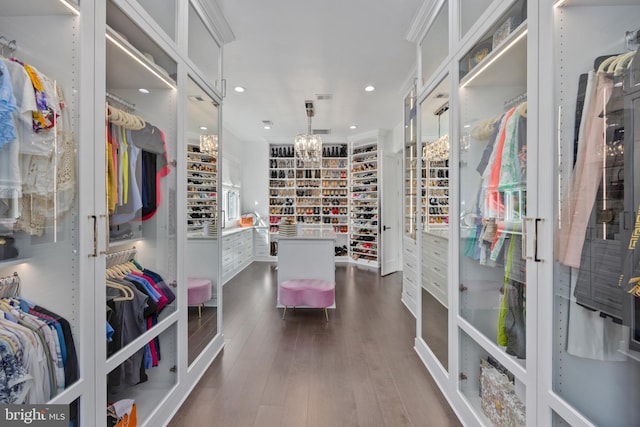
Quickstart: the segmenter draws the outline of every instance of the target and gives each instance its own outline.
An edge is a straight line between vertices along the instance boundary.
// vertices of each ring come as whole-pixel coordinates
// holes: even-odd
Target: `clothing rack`
[[[9,298],[16,297],[20,295],[20,278],[17,272],[14,272],[12,275],[3,277],[0,278],[0,298]]]
[[[137,252],[135,247],[131,248],[106,254],[106,264],[107,268],[126,263],[127,262],[134,258]]]
[[[525,92],[509,100],[505,101],[504,105],[504,109],[507,110],[527,100],[527,93]]]
[[[132,103],[116,95],[109,92],[106,92],[105,97],[114,103],[118,105],[115,106],[119,107],[129,113],[131,113],[136,110],[135,109],[135,104]]]
[[[5,56],[5,49],[7,49],[9,53],[10,56],[14,56],[13,55],[17,49],[17,42],[14,38],[14,40],[10,40],[5,37],[6,36],[0,35],[0,51],[2,52],[2,56]]]

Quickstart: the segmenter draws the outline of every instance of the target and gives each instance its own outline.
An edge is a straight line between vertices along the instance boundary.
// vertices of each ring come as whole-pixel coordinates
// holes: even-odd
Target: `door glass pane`
[[[640,340],[638,334],[640,322],[636,282],[639,257],[636,249],[640,181],[636,178],[639,157],[638,143],[640,132],[640,91],[636,39],[625,44],[625,31],[637,31],[640,17],[640,4],[613,5],[605,1],[587,2],[579,1],[555,9],[555,63],[558,80],[556,96],[558,136],[556,231],[554,282],[554,332],[553,387],[555,392],[596,425],[635,425],[640,417],[640,407],[634,403],[640,398]]]
[[[429,29],[426,35],[420,44],[422,55],[422,84],[425,84],[449,54],[448,42],[449,38],[449,20],[448,1],[445,1],[437,15],[432,25]]]
[[[205,78],[210,86],[217,88],[219,77],[219,58],[221,50],[218,44],[200,16],[192,4],[190,2],[189,11],[188,40],[188,56]]]
[[[165,32],[173,39],[175,39],[175,33],[177,10],[176,0],[137,0],[138,2]]]
[[[81,341],[81,330],[87,326],[80,321],[90,315],[89,308],[81,306],[78,273],[80,261],[89,255],[79,253],[78,229],[80,225],[78,183],[78,87],[80,59],[78,53],[80,17],[59,2],[26,1],[5,2],[0,9],[0,77],[2,92],[0,151],[0,297],[3,322],[0,341],[3,363],[1,386],[3,402],[44,404],[68,389],[81,378],[81,372],[89,368],[82,363],[87,359],[88,344]],[[25,323],[43,332],[42,338],[25,335]],[[18,369],[7,361],[16,361],[14,355],[26,364]],[[77,405],[69,412],[73,419],[78,420]],[[63,358],[60,336],[67,342]],[[40,362],[27,364],[27,355],[30,360]],[[74,395],[67,394],[67,399],[72,400]],[[56,43],[43,43],[54,39]]]
[[[416,239],[417,203],[417,184],[418,180],[417,173],[417,114],[416,89],[414,85],[409,95],[405,99],[404,113],[405,121],[405,139],[404,152],[405,158],[404,163],[405,179],[404,183],[405,187],[404,214],[404,234],[414,240]]]
[[[106,363],[109,373],[107,388],[108,402],[130,398],[136,401],[139,422],[143,424],[177,381],[172,369],[176,364],[177,353],[175,316],[171,316],[177,309],[177,175],[175,165],[178,151],[176,86],[167,71],[177,69],[177,64],[110,1],[107,6],[106,62],[106,104],[107,122],[105,127],[106,171],[106,198],[109,215],[109,246],[106,258],[106,279],[105,294],[106,320],[114,332],[107,346]],[[143,52],[152,53],[153,61]],[[130,323],[131,316],[139,321]],[[125,363],[117,363],[125,356]]]
[[[480,332],[499,346],[517,363],[524,365],[526,354],[525,305],[526,301],[526,272],[523,251],[523,220],[526,214],[527,192],[526,89],[527,85],[526,62],[527,44],[526,33],[522,26],[508,35],[491,53],[493,61],[487,56],[475,67],[461,80],[459,91],[461,109],[460,148],[460,314]],[[487,34],[482,39],[491,38]]]
[[[218,105],[191,77],[188,82],[187,121],[187,224],[188,234],[186,264],[185,268],[189,276],[189,337],[188,358],[190,364],[213,338],[217,333],[218,313],[217,304],[219,260],[219,217],[218,140]]]
[[[475,24],[478,19],[482,14],[491,4],[494,0],[459,0],[460,20],[460,32],[459,37],[463,38],[467,33],[473,24]]]
[[[482,421],[482,425],[491,426],[526,426],[526,387],[522,377],[516,375],[480,346],[468,335],[464,331],[460,331],[460,375],[459,388],[463,397]]]
[[[420,149],[422,158],[421,187],[423,213],[421,221],[422,249],[422,337],[446,370],[448,363],[448,278],[449,185],[449,79],[447,76],[420,105],[421,123]]]

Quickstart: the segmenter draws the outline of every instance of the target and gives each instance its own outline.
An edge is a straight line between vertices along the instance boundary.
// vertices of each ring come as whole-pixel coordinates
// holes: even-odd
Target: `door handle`
[[[383,225],[383,231],[385,231],[390,229],[392,228],[385,225]]]

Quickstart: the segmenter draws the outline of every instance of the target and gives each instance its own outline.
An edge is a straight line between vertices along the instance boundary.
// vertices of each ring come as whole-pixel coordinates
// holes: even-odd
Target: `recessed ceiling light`
[[[140,93],[147,94],[151,92],[147,89],[145,88],[140,88],[138,90]]]
[[[241,93],[245,92],[245,88],[241,86],[238,86],[234,87],[234,89],[236,92]]]
[[[268,120],[262,120],[264,130],[269,130],[271,129],[273,124],[272,121]]]
[[[356,129],[357,127],[357,125],[351,125],[350,124],[349,129]]]
[[[205,126],[202,126],[201,125],[200,130],[206,130],[209,129]]]
[[[370,92],[374,91],[375,89],[376,88],[372,85],[369,85],[365,87],[365,91]]]
[[[269,125],[265,125],[264,128],[266,130],[270,130],[271,128],[271,126]]]

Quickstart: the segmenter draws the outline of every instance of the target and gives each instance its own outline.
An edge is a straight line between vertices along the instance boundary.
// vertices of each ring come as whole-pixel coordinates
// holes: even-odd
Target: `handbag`
[[[19,252],[15,245],[15,238],[8,236],[0,236],[0,260],[4,260],[18,257]]]
[[[137,409],[134,400],[130,399],[124,399],[113,403],[109,404],[107,408],[108,424],[111,427],[137,427]]]

